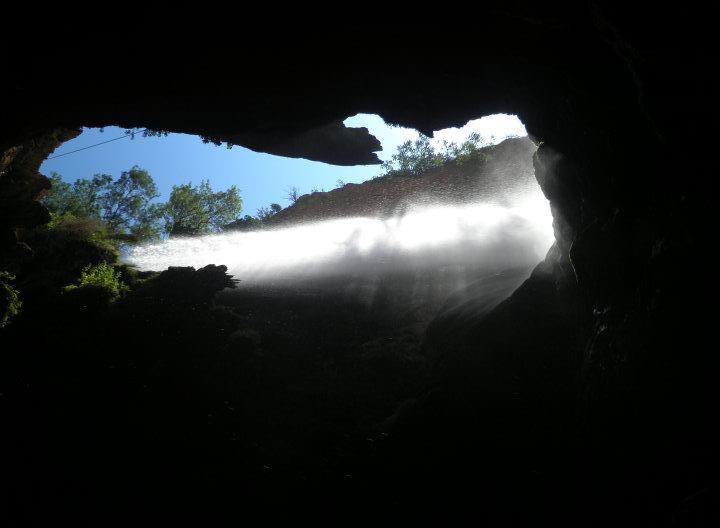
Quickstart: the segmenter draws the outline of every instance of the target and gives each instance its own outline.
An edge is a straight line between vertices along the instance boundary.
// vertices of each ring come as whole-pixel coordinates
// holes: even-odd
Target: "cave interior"
[[[263,39],[238,35],[216,18],[207,44],[161,29],[157,45],[141,37],[150,21],[139,20],[121,45],[101,42],[97,54],[87,53],[87,45],[45,30],[36,32],[44,53],[33,53],[17,39],[9,44],[0,108],[0,268],[24,253],[15,231],[46,223],[50,217],[38,200],[50,181],[38,172],[41,162],[84,127],[123,126],[189,133],[267,153],[344,165],[376,163],[377,140],[364,129],[346,128],[341,121],[358,113],[378,114],[390,123],[430,132],[496,113],[517,114],[539,146],[534,158],[535,175],[552,208],[555,244],[526,281],[507,300],[467,330],[462,347],[438,360],[436,387],[409,405],[384,448],[363,456],[355,483],[276,484],[257,477],[252,494],[213,474],[203,481],[173,485],[171,472],[160,488],[145,489],[118,506],[108,497],[144,478],[119,471],[107,482],[74,484],[72,500],[50,487],[23,485],[59,470],[62,452],[46,454],[44,464],[33,462],[31,421],[17,411],[29,406],[4,397],[3,514],[11,517],[27,508],[52,508],[36,517],[108,515],[109,508],[132,519],[147,507],[163,518],[182,517],[191,503],[200,519],[257,512],[374,517],[387,510],[400,519],[462,516],[514,524],[547,521],[559,525],[695,526],[718,516],[718,437],[713,427],[717,398],[717,358],[710,329],[714,327],[711,268],[704,258],[711,239],[713,116],[698,110],[713,108],[708,37],[701,13],[609,7],[583,2],[570,9],[493,3],[472,28],[402,27],[396,31],[373,30],[361,40],[348,27],[276,28]],[[699,28],[688,38],[669,38],[670,28]],[[31,349],[38,338],[26,334],[22,346]],[[82,33],[87,41],[103,34],[100,30]]]

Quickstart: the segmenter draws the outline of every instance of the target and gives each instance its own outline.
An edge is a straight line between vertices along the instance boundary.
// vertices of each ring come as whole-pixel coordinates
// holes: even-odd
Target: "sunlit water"
[[[520,195],[512,206],[484,203],[461,206],[441,206],[412,209],[402,216],[383,219],[375,218],[348,218],[252,232],[235,232],[191,238],[172,238],[159,243],[135,247],[125,256],[125,260],[143,270],[163,270],[170,266],[187,266],[200,267],[210,264],[225,264],[230,273],[245,283],[313,276],[318,277],[326,276],[375,274],[411,268],[470,266],[474,269],[500,269],[534,264],[541,260],[553,242],[552,219],[547,201],[539,190]]]

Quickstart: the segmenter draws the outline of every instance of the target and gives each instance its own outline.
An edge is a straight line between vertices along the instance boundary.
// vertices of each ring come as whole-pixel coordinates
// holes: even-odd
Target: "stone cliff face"
[[[253,51],[244,55],[243,68],[228,68],[225,53],[210,54],[187,35],[173,35],[174,55],[144,46],[137,53],[105,48],[103,61],[49,64],[10,45],[1,101],[0,159],[5,167],[26,155],[34,161],[21,172],[2,173],[2,248],[6,253],[14,247],[12,227],[42,220],[43,212],[28,200],[46,185],[36,174],[40,161],[52,148],[45,139],[59,129],[116,124],[201,134],[263,151],[337,163],[371,163],[378,144],[363,130],[348,132],[336,122],[358,112],[378,113],[390,122],[429,132],[489,114],[505,111],[519,115],[531,136],[542,142],[535,156],[535,174],[554,211],[557,246],[548,256],[543,283],[576,288],[579,328],[576,380],[576,418],[582,429],[593,486],[584,498],[595,505],[624,504],[635,514],[648,513],[653,521],[669,518],[668,508],[718,479],[717,437],[710,424],[717,395],[717,354],[704,344],[715,338],[711,268],[704,263],[715,223],[712,212],[715,122],[702,110],[713,108],[710,18],[683,5],[668,11],[628,5],[616,8],[593,2],[560,7],[492,2],[466,33],[458,27],[445,46],[433,46],[421,53],[408,52],[408,43],[419,40],[402,30],[376,42],[348,41],[346,29],[287,33],[281,54],[275,48],[262,51],[231,28],[215,31],[215,49]],[[117,84],[118,75],[130,72],[144,81],[142,94]],[[513,309],[504,306],[505,322],[492,331],[513,335]],[[488,335],[479,332],[465,350],[486,350]],[[514,370],[533,364],[520,359],[505,370],[511,383]],[[83,57],[85,48],[65,48],[67,40],[58,45],[69,55]],[[55,77],[58,89],[49,91],[41,79]],[[340,60],[328,51],[329,42],[339,43]],[[468,398],[448,398],[457,407]],[[684,30],[692,35],[669,37]],[[479,35],[486,44],[478,49]]]
[[[402,214],[410,207],[430,206],[435,204],[458,205],[487,201],[500,204],[510,203],[515,195],[525,191],[536,184],[533,168],[533,155],[537,147],[529,138],[511,138],[495,146],[484,148],[480,156],[462,164],[451,162],[429,171],[418,177],[408,176],[379,177],[360,184],[346,184],[341,188],[326,192],[318,192],[301,196],[296,202],[273,217],[270,225],[280,225],[315,221],[343,217],[385,217]]]
[[[37,226],[49,222],[49,212],[37,201],[50,186],[50,181],[38,172],[40,166],[46,157],[63,142],[80,135],[80,130],[55,129],[49,131],[23,143],[11,146],[0,146],[1,155],[0,160],[0,267],[12,266],[13,260],[28,249],[17,245],[16,228]]]

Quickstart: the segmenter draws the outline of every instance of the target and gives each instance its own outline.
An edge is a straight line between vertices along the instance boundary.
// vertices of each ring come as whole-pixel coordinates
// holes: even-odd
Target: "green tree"
[[[209,181],[203,180],[199,186],[195,186],[191,183],[173,186],[170,198],[163,208],[163,213],[166,233],[171,236],[188,236],[205,234],[219,231],[239,216],[242,209],[242,201],[239,191],[236,186],[232,186],[225,191],[214,192],[211,187]]]
[[[108,182],[100,197],[101,218],[106,224],[111,232],[130,236],[137,241],[159,237],[159,222],[162,212],[161,206],[151,202],[159,196],[155,182],[147,171],[135,166],[127,171],[123,171],[117,180]]]
[[[475,159],[479,159],[485,161],[489,158],[489,154],[482,148],[487,144],[479,133],[473,131],[465,141],[458,146],[454,143],[445,143],[445,157],[447,161],[454,161],[459,164],[462,164]]]
[[[396,153],[392,155],[390,160],[382,164],[385,176],[419,176],[431,169],[451,162],[462,164],[472,160],[487,160],[489,155],[484,147],[486,143],[479,133],[473,131],[464,142],[459,145],[453,142],[443,142],[442,150],[436,150],[427,136],[422,135],[415,141],[409,140],[399,146]]]
[[[276,203],[272,203],[269,207],[261,207],[258,209],[255,217],[247,215],[232,222],[222,228],[227,231],[231,230],[244,231],[249,231],[261,229],[269,220],[282,210],[282,206]]]
[[[53,213],[61,217],[68,215],[78,218],[93,218],[103,222],[110,236],[126,241],[142,241],[158,237],[160,233],[160,220],[162,216],[162,206],[151,202],[159,196],[155,183],[147,171],[136,166],[122,172],[117,181],[107,174],[98,174],[89,179],[79,179],[71,184],[64,181],[58,173],[51,173],[52,187],[42,202]]]
[[[258,218],[248,215],[243,216],[245,217],[239,218],[228,224],[224,226],[223,230],[228,231],[250,231],[260,229],[263,227],[262,221]]]
[[[50,177],[52,187],[43,200],[44,205],[52,212],[62,215],[69,213],[77,217],[91,217],[100,218],[102,196],[107,190],[112,181],[112,176],[101,174],[94,175],[91,180],[79,179],[71,184],[64,181],[59,173],[53,172]]]
[[[386,175],[393,176],[399,176],[403,175],[412,176],[417,176],[431,168],[441,165],[445,160],[443,155],[435,151],[427,136],[422,135],[415,141],[408,140],[398,147],[397,152],[393,154],[391,160],[383,163],[382,165]]]
[[[115,300],[126,293],[129,289],[127,285],[121,280],[120,272],[113,266],[105,262],[95,265],[89,265],[83,268],[82,272],[77,284],[66,286],[62,291],[69,292],[73,292],[83,288],[92,288],[105,290],[109,300]]]
[[[266,222],[275,215],[283,209],[282,206],[276,203],[272,203],[269,207],[262,207],[257,210],[257,217],[262,223]]]

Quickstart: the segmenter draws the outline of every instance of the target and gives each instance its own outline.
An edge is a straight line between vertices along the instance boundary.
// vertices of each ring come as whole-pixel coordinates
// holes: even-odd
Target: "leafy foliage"
[[[64,288],[64,292],[71,292],[78,289],[89,288],[105,290],[110,300],[116,300],[128,291],[128,287],[121,279],[121,274],[111,265],[105,262],[95,265],[88,265],[82,270],[80,278],[76,285],[69,285]]]
[[[195,186],[191,183],[173,186],[169,200],[163,208],[163,214],[165,221],[165,230],[171,236],[187,236],[198,235],[221,231],[228,224],[238,217],[242,209],[242,201],[237,186],[232,186],[225,191],[214,192],[208,180],[203,180],[199,186]]]
[[[71,214],[78,217],[89,217],[100,218],[101,198],[112,182],[112,177],[108,175],[94,175],[91,180],[79,179],[71,184],[64,181],[58,173],[53,172],[50,177],[52,187],[42,202],[51,212],[60,215]]]
[[[388,175],[394,176],[403,175],[416,176],[434,167],[441,165],[444,160],[443,156],[435,151],[427,136],[421,135],[417,140],[413,141],[409,140],[399,146],[396,153],[392,156],[391,161],[385,162],[381,165]]]
[[[202,142],[206,144],[211,143],[216,146],[220,146],[224,143],[223,142],[215,138],[201,135],[200,137],[202,141]],[[231,142],[227,141],[225,143],[227,149],[230,150],[235,144]]]
[[[226,231],[250,231],[259,229],[263,227],[263,222],[258,218],[254,217],[250,215],[245,215],[245,216],[227,224],[223,229]]]
[[[225,231],[237,230],[238,231],[248,231],[257,230],[263,228],[276,214],[282,210],[282,206],[276,203],[272,203],[269,207],[262,207],[257,210],[256,216],[246,215],[224,226]]]
[[[262,223],[266,222],[282,210],[282,206],[276,203],[272,203],[269,207],[262,207],[257,210],[257,217]]]
[[[21,242],[33,248],[33,258],[25,266],[24,275],[33,278],[30,282],[33,288],[59,288],[78,279],[83,268],[90,264],[95,265],[105,262],[112,264],[116,262],[119,256],[118,241],[109,234],[104,223],[96,217],[78,217],[71,213],[59,214],[51,212],[51,221],[46,225],[19,231],[18,235]]]
[[[431,169],[442,166],[451,162],[462,164],[474,160],[487,160],[489,155],[483,148],[485,142],[479,133],[471,133],[465,142],[460,144],[444,142],[442,150],[436,150],[427,136],[422,135],[415,141],[409,140],[399,146],[396,153],[392,155],[391,161],[383,162],[384,176],[418,176]]]
[[[19,296],[19,292],[10,283],[16,279],[13,275],[5,271],[0,271],[0,328],[4,327],[8,324],[10,319],[18,314],[22,305]]]
[[[488,161],[490,155],[482,148],[487,144],[478,132],[474,132],[469,135],[468,139],[459,145],[452,143],[444,142],[443,148],[444,148],[443,156],[446,162],[451,161],[461,165],[474,160]]]
[[[199,186],[194,186],[190,183],[173,187],[169,201],[165,204],[154,201],[159,195],[156,184],[148,171],[135,166],[124,172],[115,181],[110,175],[98,174],[89,179],[79,179],[72,183],[66,183],[58,173],[51,174],[52,188],[42,201],[52,213],[51,229],[82,219],[87,225],[94,223],[103,240],[113,240],[116,247],[119,243],[136,243],[157,239],[164,233],[171,235],[197,235],[220,231],[237,218],[242,209],[242,201],[238,188],[233,186],[224,191],[213,192],[208,180],[203,180]]]
[[[67,213],[60,215],[51,213],[51,219],[46,228],[47,231],[52,231],[57,234],[67,242],[70,237],[80,240],[83,240],[94,245],[102,252],[107,253],[107,257],[100,260],[113,263],[117,258],[118,254],[117,241],[109,231],[106,224],[96,218],[84,216],[77,216],[71,213]]]
[[[43,203],[51,212],[62,217],[69,214],[77,218],[81,217],[98,219],[105,224],[110,235],[124,241],[141,241],[157,238],[160,233],[161,206],[151,202],[159,196],[157,188],[150,174],[145,170],[136,166],[122,173],[116,181],[110,175],[98,174],[89,179],[79,179],[71,184],[63,181],[60,175],[56,173],[51,174],[52,189],[44,199]]]
[[[140,134],[143,137],[165,137],[169,135],[170,131],[160,130],[156,130],[147,128],[140,131],[136,129],[126,129],[126,134],[130,136],[131,140],[134,140],[136,135]]]
[[[159,196],[155,182],[147,171],[136,166],[127,171],[123,171],[120,177],[108,185],[100,200],[101,217],[111,231],[117,233],[129,234],[136,238],[156,238],[159,234],[157,222],[160,216],[160,207],[156,204],[151,204],[152,200]]]

